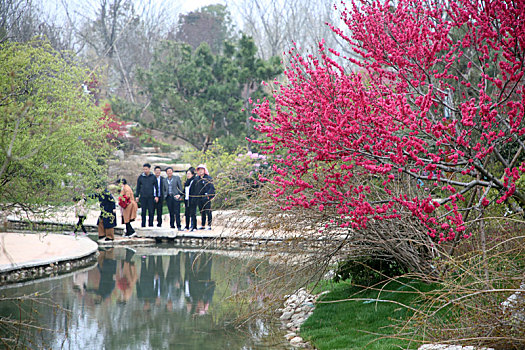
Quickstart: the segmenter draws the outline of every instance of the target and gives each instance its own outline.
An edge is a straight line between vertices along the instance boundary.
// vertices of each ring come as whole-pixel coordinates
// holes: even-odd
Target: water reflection
[[[215,288],[215,282],[211,280],[211,273],[212,259],[207,256],[200,257],[199,259],[196,253],[190,253],[186,260],[184,285],[186,301],[186,308],[188,313],[202,315],[208,313],[210,303],[212,299]]]
[[[247,263],[242,259],[192,251],[172,251],[168,254],[162,255],[149,251],[145,254],[139,249],[110,248],[101,250],[97,265],[90,269],[54,279],[50,279],[17,288],[8,288],[0,291],[3,297],[47,291],[47,295],[52,301],[71,312],[61,312],[55,307],[37,304],[23,305],[24,317],[28,319],[36,317],[35,322],[56,331],[31,332],[21,340],[27,344],[54,349],[218,349],[226,348],[237,349],[283,349],[290,347],[281,340],[283,335],[269,336],[278,331],[270,324],[260,319],[243,331],[225,328],[224,325],[230,322],[237,307],[233,301],[227,298],[239,288],[245,288],[254,277],[249,275],[241,276],[232,283],[232,271]],[[0,316],[18,315],[17,307],[0,301]]]

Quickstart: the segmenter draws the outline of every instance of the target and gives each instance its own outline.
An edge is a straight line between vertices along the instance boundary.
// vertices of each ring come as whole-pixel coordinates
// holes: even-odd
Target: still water
[[[71,274],[49,278],[27,284],[0,289],[0,316],[14,318],[34,325],[14,337],[15,327],[0,326],[0,335],[17,338],[22,348],[71,349],[289,349],[276,322],[258,318],[241,328],[231,326],[241,306],[247,304],[246,299],[233,297],[240,291],[250,287],[258,276],[245,268],[250,260],[239,256],[180,249],[174,247],[100,249],[97,265]],[[35,299],[27,299],[21,304],[5,298],[39,293]],[[253,297],[248,303],[257,303],[257,297]]]

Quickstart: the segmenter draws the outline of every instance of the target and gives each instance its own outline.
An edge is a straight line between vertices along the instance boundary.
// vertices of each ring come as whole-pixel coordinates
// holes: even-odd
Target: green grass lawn
[[[347,299],[360,299],[349,301],[342,301],[335,303],[317,303],[314,313],[301,327],[301,336],[318,349],[407,349],[405,348],[416,349],[418,344],[395,337],[396,331],[394,325],[401,325],[403,320],[412,315],[412,311],[398,304],[387,302],[375,302],[374,299],[393,301],[414,307],[417,303],[419,291],[429,291],[435,287],[415,280],[401,280],[402,282],[393,282],[380,286],[385,288],[381,291],[354,287],[345,282],[325,284],[319,288],[332,291],[319,300],[324,301],[331,301]]]

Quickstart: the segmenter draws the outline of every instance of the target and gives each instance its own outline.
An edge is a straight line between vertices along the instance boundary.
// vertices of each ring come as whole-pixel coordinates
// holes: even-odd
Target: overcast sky
[[[182,5],[181,8],[181,12],[189,12],[197,9],[204,6],[220,3],[221,4],[225,4],[225,1],[215,0],[216,1],[208,0],[181,0]]]
[[[190,12],[211,4],[222,4],[227,6],[231,14],[232,18],[238,29],[242,30],[243,22],[236,10],[236,3],[240,3],[244,0],[125,0],[139,4],[150,3],[155,4],[157,8],[162,8],[165,15],[168,10],[168,15],[173,23],[178,22],[179,14]],[[100,0],[32,0],[41,4],[46,12],[53,18],[59,21],[57,22],[67,21],[64,8],[67,7],[70,15],[76,20],[88,17],[93,20],[95,13],[95,9],[99,8]],[[140,5],[135,8],[140,12]]]

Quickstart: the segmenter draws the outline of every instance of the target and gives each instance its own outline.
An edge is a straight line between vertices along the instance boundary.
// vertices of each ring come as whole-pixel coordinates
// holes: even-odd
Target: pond
[[[68,275],[56,276],[22,285],[4,287],[0,292],[0,317],[8,317],[32,326],[23,328],[16,338],[24,348],[79,349],[291,349],[285,340],[276,320],[257,318],[241,328],[232,326],[242,305],[246,303],[246,299],[234,297],[237,292],[250,287],[259,276],[245,269],[250,260],[238,253],[234,256],[174,247],[100,249],[97,265]],[[0,335],[13,337],[20,328],[15,325],[0,323]],[[21,303],[8,298],[25,296]]]

